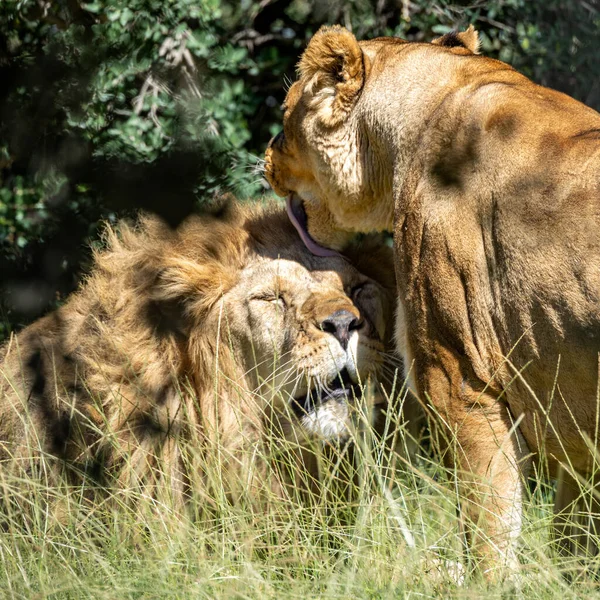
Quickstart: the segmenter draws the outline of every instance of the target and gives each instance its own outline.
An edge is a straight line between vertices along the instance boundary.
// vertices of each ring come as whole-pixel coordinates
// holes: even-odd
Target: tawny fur
[[[311,41],[300,64],[310,57],[311,70],[291,86],[285,103],[284,130],[267,149],[266,175],[277,194],[297,193],[304,201],[310,235],[320,244],[341,250],[354,233],[393,229],[400,318],[397,340],[411,367],[411,381],[424,404],[432,406],[442,449],[458,473],[465,517],[481,526],[473,547],[488,572],[515,562],[514,544],[520,525],[519,509],[531,457],[548,456],[551,475],[562,462],[585,477],[593,467],[588,440],[597,440],[598,354],[600,350],[600,114],[571,98],[533,83],[503,62],[475,55],[479,44],[475,30],[444,36],[430,45],[388,38],[359,42],[338,27],[321,29]],[[331,107],[337,100],[336,88],[323,95],[317,82],[334,79],[345,58],[331,66],[331,50],[364,67],[356,77],[357,93],[340,95],[347,118],[331,127]]]

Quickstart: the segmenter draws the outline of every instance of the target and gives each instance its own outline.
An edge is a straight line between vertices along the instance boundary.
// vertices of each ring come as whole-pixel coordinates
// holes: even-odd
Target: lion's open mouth
[[[360,386],[353,382],[347,370],[343,369],[325,388],[318,385],[314,387],[306,394],[292,400],[292,407],[295,414],[300,417],[304,416],[311,413],[320,406],[331,400],[339,402],[351,400],[360,397]]]
[[[288,215],[292,223],[298,232],[307,249],[313,254],[317,256],[323,257],[340,256],[338,252],[324,247],[315,242],[308,232],[307,227],[307,217],[302,200],[297,194],[291,193],[286,197],[286,206]]]

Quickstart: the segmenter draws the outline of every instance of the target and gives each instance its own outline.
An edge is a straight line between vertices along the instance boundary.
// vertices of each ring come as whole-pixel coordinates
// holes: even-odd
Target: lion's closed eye
[[[275,292],[271,292],[261,292],[254,295],[250,297],[251,301],[263,302],[271,304],[283,309],[287,308],[287,304],[285,300],[281,294]]]

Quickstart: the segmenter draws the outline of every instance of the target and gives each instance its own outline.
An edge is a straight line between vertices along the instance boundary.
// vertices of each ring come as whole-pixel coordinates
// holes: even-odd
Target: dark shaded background
[[[308,39],[323,23],[342,23],[360,38],[394,34],[412,40],[427,40],[473,23],[480,32],[483,53],[505,60],[536,81],[565,92],[600,110],[600,9],[598,0],[500,0],[463,2],[387,0],[342,2],[335,0],[270,0],[233,2],[206,0],[91,0],[4,0],[0,5],[0,283],[0,339],[53,307],[73,289],[90,262],[89,245],[98,244],[103,222],[134,214],[140,208],[157,212],[175,226],[190,211],[209,206],[213,197],[227,190],[250,200],[267,191],[257,164],[270,137],[279,130],[286,77],[293,80],[295,64]]]

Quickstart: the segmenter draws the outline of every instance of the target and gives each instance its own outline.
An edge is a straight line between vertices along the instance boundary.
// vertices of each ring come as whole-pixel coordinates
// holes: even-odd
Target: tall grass
[[[295,493],[292,485],[285,494],[272,494],[267,485],[257,494],[244,494],[245,480],[236,481],[240,492],[232,495],[224,448],[211,447],[210,458],[191,441],[184,448],[187,465],[195,465],[203,486],[190,485],[187,501],[183,506],[169,490],[174,475],[158,459],[153,469],[153,485],[100,489],[90,495],[91,480],[75,485],[43,476],[57,466],[53,457],[43,457],[37,464],[35,477],[9,469],[1,469],[0,597],[14,598],[89,598],[93,599],[166,598],[424,598],[520,596],[527,599],[600,597],[593,573],[600,567],[598,559],[592,559],[585,574],[572,559],[558,557],[549,543],[553,496],[552,485],[540,478],[531,482],[519,552],[521,568],[516,580],[490,588],[465,566],[463,546],[459,531],[452,479],[426,449],[409,461],[401,450],[407,441],[405,431],[392,410],[379,437],[359,418],[351,449],[315,443],[311,448],[319,465],[320,478],[315,494]],[[298,442],[285,442],[273,431],[271,440],[248,449],[247,464],[269,466],[261,477],[278,477],[283,470],[298,482],[298,491],[311,486],[295,458]],[[582,482],[582,493],[591,493]]]

